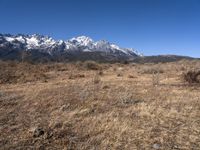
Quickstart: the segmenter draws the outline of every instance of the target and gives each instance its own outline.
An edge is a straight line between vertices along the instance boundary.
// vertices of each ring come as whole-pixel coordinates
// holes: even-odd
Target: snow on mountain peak
[[[49,53],[53,52],[54,53],[62,51],[71,51],[94,52],[98,52],[96,51],[110,53],[118,55],[136,56],[139,54],[136,50],[126,48],[122,48],[114,44],[112,44],[105,40],[102,40],[95,42],[89,37],[85,36],[80,36],[73,38],[70,39],[66,41],[60,40],[55,40],[52,38],[48,36],[38,35],[40,34],[27,35],[19,34],[15,35],[5,34],[0,34],[0,48],[2,47],[6,47],[6,44],[3,43],[8,43],[13,47],[15,48],[28,50],[33,49],[40,51]]]
[[[15,40],[13,37],[5,37],[5,39],[9,42],[11,42]]]
[[[80,37],[73,38],[68,41],[75,43],[78,43],[84,46],[86,46],[94,42],[93,41],[90,37],[82,36],[78,36]]]

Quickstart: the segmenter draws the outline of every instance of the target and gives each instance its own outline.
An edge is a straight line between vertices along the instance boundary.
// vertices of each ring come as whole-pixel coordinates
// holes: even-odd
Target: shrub
[[[31,82],[40,81],[38,80],[46,82],[49,77],[45,74],[47,71],[45,68],[39,65],[35,65],[27,63],[18,63],[14,62],[10,63],[11,62],[4,62],[6,63],[1,63],[0,68],[0,84],[4,84],[21,83]]]
[[[99,71],[98,74],[98,75],[102,76],[104,74],[103,71]]]
[[[86,61],[84,64],[85,68],[89,70],[102,70],[102,67],[97,63],[93,61]]]
[[[153,73],[152,76],[152,85],[154,86],[158,86],[160,82],[160,74],[158,73]]]
[[[117,77],[122,77],[124,75],[120,73],[119,74],[118,72]]]
[[[99,75],[97,74],[96,74],[93,79],[94,84],[97,84],[101,82],[101,79]]]
[[[200,83],[200,70],[198,71],[188,71],[188,72],[183,74],[184,81],[188,82],[189,84],[196,83]]]
[[[78,74],[80,73],[76,74],[74,72],[70,72],[68,79],[72,79],[81,78],[85,78],[85,75],[83,74]]]
[[[141,73],[146,74],[152,74],[163,73],[165,72],[161,69],[157,68],[144,68]]]
[[[129,64],[129,62],[130,61],[127,60],[123,61],[123,64]]]
[[[136,78],[132,75],[128,75],[128,78]]]

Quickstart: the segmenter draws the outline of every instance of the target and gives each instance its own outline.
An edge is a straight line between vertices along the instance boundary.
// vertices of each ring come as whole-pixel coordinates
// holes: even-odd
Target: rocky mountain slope
[[[17,34],[17,35],[4,34],[0,34],[0,59],[7,60],[24,60],[22,59],[30,60],[45,61],[54,60],[58,61],[77,60],[89,60],[108,61],[125,60],[129,60],[141,55],[133,49],[123,48],[104,40],[102,40],[95,42],[91,38],[84,36],[73,38],[65,41],[61,40],[55,40],[49,36],[45,36],[36,34],[32,35]]]

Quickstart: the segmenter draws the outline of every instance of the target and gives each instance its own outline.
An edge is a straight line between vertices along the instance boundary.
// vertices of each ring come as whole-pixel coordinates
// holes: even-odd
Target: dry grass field
[[[183,74],[191,70],[200,70],[200,61],[187,61],[185,60],[171,63],[155,64],[136,64],[132,63],[126,64],[99,64],[92,62],[81,63],[81,62],[65,64],[61,63],[43,64],[33,64],[9,62],[0,62],[0,149],[41,149],[92,150],[108,150],[112,149],[121,150],[151,150],[155,149],[164,150],[200,150],[200,85],[188,83],[184,81]]]

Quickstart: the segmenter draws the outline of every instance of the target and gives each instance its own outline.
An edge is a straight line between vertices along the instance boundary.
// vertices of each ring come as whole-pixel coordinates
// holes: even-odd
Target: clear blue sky
[[[196,57],[200,57],[200,0],[0,0],[0,32],[13,34],[22,33],[29,34],[38,33],[51,36],[56,39],[67,39],[75,36],[84,35],[88,36],[96,40],[105,39],[124,47],[131,47],[136,49],[146,55],[169,54],[175,54],[192,56]]]

